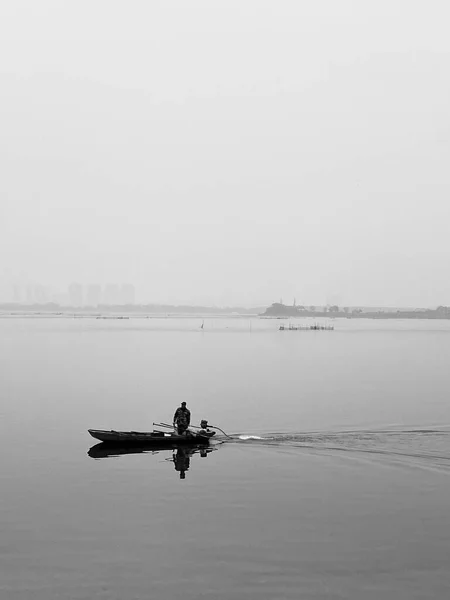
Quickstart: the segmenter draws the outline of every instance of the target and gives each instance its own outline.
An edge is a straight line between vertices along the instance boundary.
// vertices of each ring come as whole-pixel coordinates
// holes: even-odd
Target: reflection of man
[[[175,412],[173,419],[173,425],[177,427],[178,434],[183,435],[188,428],[190,423],[191,415],[190,411],[186,407],[186,402],[183,401],[180,406]]]
[[[173,459],[176,471],[180,472],[180,479],[185,479],[185,471],[189,470],[190,462],[190,458],[189,454],[187,450],[183,448],[178,448],[177,453],[173,455]]]

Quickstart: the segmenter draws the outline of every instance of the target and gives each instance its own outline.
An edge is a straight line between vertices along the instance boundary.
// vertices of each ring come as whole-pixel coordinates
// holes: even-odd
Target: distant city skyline
[[[154,303],[158,304],[220,306],[262,306],[269,305],[273,302],[283,301],[283,296],[252,302],[244,300],[232,302],[216,302],[211,298],[200,298],[196,300],[173,300],[165,299],[159,290],[157,298],[150,296],[137,298],[136,288],[134,284],[109,282],[104,284],[96,283],[86,283],[73,281],[67,285],[65,290],[52,285],[45,285],[41,283],[14,283],[6,287],[6,292],[0,293],[0,301],[5,302],[39,303],[54,302],[62,305],[83,306],[95,306],[99,304],[111,305],[116,304]],[[314,305],[343,305],[342,296],[338,294],[328,294],[321,302],[305,302],[300,296],[284,297],[287,304]]]
[[[338,294],[328,294],[324,300],[320,302],[303,301],[299,296],[281,296],[264,301],[250,303],[243,301],[224,303],[201,301],[181,301],[157,300],[153,298],[137,298],[136,286],[131,283],[82,283],[74,281],[67,285],[66,290],[58,290],[54,286],[37,283],[15,283],[0,289],[0,303],[35,304],[55,303],[64,306],[79,307],[105,305],[126,305],[149,304],[174,306],[179,305],[194,306],[241,307],[245,308],[269,306],[274,303],[280,303],[287,306],[322,307],[338,306],[342,308],[349,307],[368,307],[376,309],[403,308],[433,308],[450,305],[450,303],[442,302],[430,305],[358,303],[344,302],[342,296]]]
[[[29,283],[23,284],[15,283],[10,286],[10,293],[4,290],[0,297],[0,302],[10,302],[26,304],[43,304],[52,302],[60,305],[81,306],[96,306],[101,304],[108,305],[132,305],[136,303],[136,290],[134,285],[130,283],[108,283],[103,286],[97,283],[84,284],[77,282],[71,282],[65,291],[57,290],[51,286],[38,283]]]

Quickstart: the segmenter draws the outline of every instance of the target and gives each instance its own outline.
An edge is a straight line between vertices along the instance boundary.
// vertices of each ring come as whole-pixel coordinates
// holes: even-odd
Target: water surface
[[[281,598],[359,599],[447,598],[450,591],[449,558],[450,427],[448,350],[450,327],[447,321],[368,321],[335,320],[335,332],[279,332],[279,320],[219,319],[192,319],[132,319],[120,321],[85,319],[0,319],[0,472],[2,483],[0,510],[0,597],[5,600],[114,599]],[[153,421],[168,421],[181,400],[186,400],[197,423],[203,417],[225,429],[234,439],[215,445],[210,451],[184,456],[175,451],[103,454],[86,432],[88,428],[151,430]]]

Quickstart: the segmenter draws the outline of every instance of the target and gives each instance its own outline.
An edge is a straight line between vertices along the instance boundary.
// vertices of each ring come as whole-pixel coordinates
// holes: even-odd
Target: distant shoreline
[[[2,303],[0,307],[0,314],[8,313],[12,315],[23,314],[35,314],[39,315],[50,314],[57,316],[65,315],[70,316],[106,316],[110,315],[145,316],[168,316],[187,315],[196,317],[215,316],[257,316],[265,311],[266,307],[261,306],[248,308],[242,307],[215,307],[180,305],[160,305],[156,304],[140,305],[109,305],[87,306],[63,306],[53,303],[24,305],[26,304]]]
[[[107,320],[181,319],[247,319],[256,318],[262,320],[276,320],[327,319],[344,319],[351,320],[360,319],[383,320],[449,320],[450,316],[436,315],[431,316],[424,312],[412,313],[405,313],[400,311],[396,313],[364,313],[353,316],[336,315],[328,313],[314,313],[295,316],[270,316],[249,313],[245,314],[217,313],[152,313],[148,314],[142,313],[111,312],[105,313],[70,312],[32,311],[25,311],[5,312],[0,309],[0,319],[73,319]]]
[[[260,315],[254,314],[216,314],[212,313],[208,314],[192,313],[153,313],[149,314],[131,313],[95,313],[95,314],[71,312],[60,312],[56,313],[48,312],[11,312],[7,313],[0,310],[0,319],[3,318],[36,318],[85,319],[114,320],[145,319],[206,319],[210,318],[223,319],[227,319],[231,318],[240,319],[260,317]]]
[[[261,316],[265,318],[283,318],[287,319],[298,318],[331,318],[360,319],[360,318],[371,319],[450,319],[450,307],[443,306],[433,309],[375,310],[356,308],[351,308],[347,307],[343,309],[336,306],[330,306],[326,311],[322,310],[309,310],[314,307],[308,307],[288,306],[281,303],[273,303]]]
[[[180,305],[122,305],[112,306],[106,305],[79,307],[60,306],[53,303],[28,305],[9,303],[2,303],[0,307],[0,317],[32,317],[117,319],[122,318],[244,318],[257,317],[263,319],[362,319],[432,319],[450,319],[450,307],[441,306],[436,309],[373,310],[367,309],[330,307],[326,310],[311,310],[305,307],[287,306],[280,303],[275,303],[268,308],[262,307],[212,307]]]

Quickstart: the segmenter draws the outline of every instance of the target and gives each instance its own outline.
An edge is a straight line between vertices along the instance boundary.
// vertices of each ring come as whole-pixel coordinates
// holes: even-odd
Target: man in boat
[[[183,401],[180,407],[178,407],[174,414],[173,423],[174,428],[176,427],[179,435],[186,435],[186,431],[187,431],[190,423],[191,415],[190,411],[186,407],[186,402]]]

